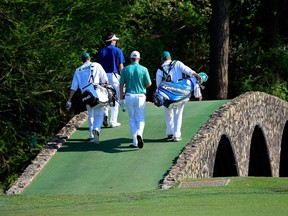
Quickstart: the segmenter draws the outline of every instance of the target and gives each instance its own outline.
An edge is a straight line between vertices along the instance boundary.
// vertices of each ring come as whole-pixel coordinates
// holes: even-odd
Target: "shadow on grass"
[[[73,152],[94,151],[100,151],[108,153],[118,153],[137,150],[137,149],[132,148],[127,145],[129,142],[131,145],[131,139],[123,138],[121,138],[106,140],[101,141],[101,136],[100,139],[100,144],[96,144],[92,141],[94,140],[88,141],[81,139],[70,139],[57,151],[60,152]]]

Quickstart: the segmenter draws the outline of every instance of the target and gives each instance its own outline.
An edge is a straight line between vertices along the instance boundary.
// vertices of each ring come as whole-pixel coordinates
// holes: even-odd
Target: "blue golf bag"
[[[185,79],[184,79],[176,83],[170,82],[161,82],[153,96],[153,101],[155,105],[159,107],[163,105],[167,108],[172,108],[177,107],[189,101],[190,98],[194,89],[197,84],[200,85],[208,80],[208,76],[205,72],[201,72],[198,74],[202,77],[202,81],[200,84],[198,80],[195,76]]]
[[[197,82],[197,78],[196,77],[192,77],[192,78],[185,79],[176,83],[168,82],[162,82],[158,87],[158,88],[154,94],[153,97],[154,104],[159,107],[163,105],[167,108],[170,108],[177,107],[189,101],[190,98],[194,88]]]

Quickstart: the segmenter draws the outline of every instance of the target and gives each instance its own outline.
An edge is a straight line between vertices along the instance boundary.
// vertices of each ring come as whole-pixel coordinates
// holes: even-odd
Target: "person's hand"
[[[70,101],[67,101],[66,105],[66,109],[69,110],[71,108],[72,104]]]
[[[202,82],[202,77],[198,74],[197,78],[199,83],[202,84],[203,80]]]

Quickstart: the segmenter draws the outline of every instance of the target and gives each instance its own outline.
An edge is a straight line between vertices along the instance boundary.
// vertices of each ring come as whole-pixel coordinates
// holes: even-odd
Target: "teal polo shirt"
[[[137,62],[132,62],[131,64],[125,67],[124,68],[121,72],[120,84],[126,84],[126,89],[125,93],[138,94],[146,94],[146,84],[151,83],[151,81],[148,70],[147,68],[141,65]]]

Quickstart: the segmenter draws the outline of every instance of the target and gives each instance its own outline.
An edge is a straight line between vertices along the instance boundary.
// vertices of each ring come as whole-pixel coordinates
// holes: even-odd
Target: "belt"
[[[125,96],[131,96],[144,97],[146,95],[142,93],[140,94],[136,94],[126,93]]]

